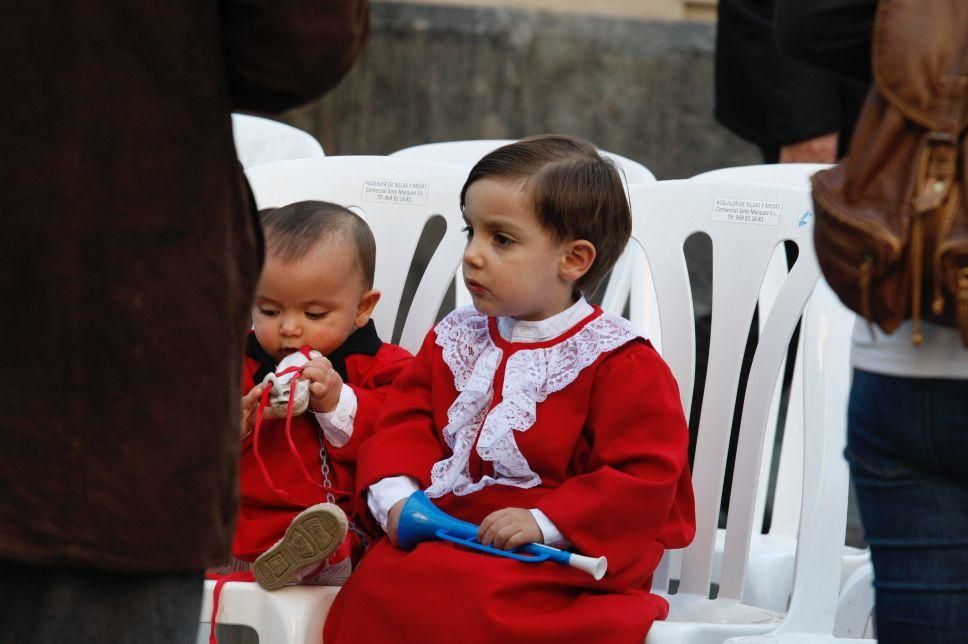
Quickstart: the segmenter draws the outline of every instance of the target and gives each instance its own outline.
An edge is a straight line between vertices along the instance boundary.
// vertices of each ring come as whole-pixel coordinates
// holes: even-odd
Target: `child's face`
[[[306,344],[327,356],[340,346],[357,327],[365,325],[379,297],[379,292],[365,289],[352,244],[335,241],[322,243],[301,259],[284,264],[274,253],[267,255],[257,288],[253,314],[254,331],[260,344],[277,362]]]
[[[496,179],[480,179],[469,186],[465,195],[464,217],[468,227],[468,240],[463,259],[464,279],[476,308],[487,315],[512,317],[524,320],[542,320],[562,311],[571,306],[574,283],[587,268],[576,270],[575,248],[577,243],[594,258],[594,249],[587,241],[563,242],[541,226],[526,194],[517,181]]]

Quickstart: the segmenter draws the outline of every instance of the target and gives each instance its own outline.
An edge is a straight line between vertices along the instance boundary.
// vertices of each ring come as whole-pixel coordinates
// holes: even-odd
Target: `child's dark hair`
[[[484,156],[472,169],[461,191],[460,204],[463,210],[467,188],[476,181],[487,178],[520,180],[542,225],[560,240],[588,240],[596,248],[596,257],[588,272],[576,282],[575,289],[587,297],[592,295],[623,252],[631,235],[631,213],[619,172],[612,161],[601,156],[593,145],[580,139],[562,135],[539,135],[508,144]]]
[[[321,240],[337,239],[351,245],[356,249],[359,269],[366,288],[372,289],[374,281],[376,246],[372,232],[364,220],[351,210],[337,204],[323,201],[300,201],[278,208],[260,210],[260,217],[266,240],[266,252],[277,256],[285,263],[301,259],[317,246]]]

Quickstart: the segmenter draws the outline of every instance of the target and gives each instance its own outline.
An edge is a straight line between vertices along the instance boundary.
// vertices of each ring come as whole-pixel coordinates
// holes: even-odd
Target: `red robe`
[[[328,357],[355,393],[358,403],[351,439],[339,449],[327,441],[312,413],[308,411],[292,419],[291,433],[298,452],[313,482],[306,481],[301,468],[295,461],[285,437],[285,419],[265,420],[260,428],[259,453],[272,481],[266,481],[257,464],[253,443],[254,431],[242,441],[240,461],[240,505],[232,553],[238,559],[252,561],[279,540],[293,518],[308,506],[327,501],[322,484],[320,449],[323,440],[328,456],[331,485],[337,490],[336,501],[350,519],[359,524],[354,494],[357,453],[360,445],[372,432],[375,419],[384,401],[390,384],[412,359],[410,353],[398,346],[379,342],[371,323],[351,335],[345,344]],[[275,365],[250,334],[249,347],[244,363],[242,391],[249,391]],[[288,501],[275,492],[272,486],[283,490],[299,503]]]
[[[482,322],[464,309],[453,313],[466,328],[439,338],[450,317],[429,334],[415,360],[396,381],[374,433],[361,450],[358,467],[359,491],[388,476],[409,475],[430,493],[449,475],[440,465],[460,449],[460,438],[449,434],[460,416],[458,393],[482,385],[467,374],[486,358],[474,344],[489,344],[493,376],[492,400],[468,426],[475,434],[463,475],[459,466],[448,471],[463,494],[445,493],[432,500],[446,513],[474,523],[505,507],[537,508],[544,512],[579,553],[608,557],[608,574],[599,582],[581,571],[551,563],[527,564],[471,551],[440,541],[424,542],[408,553],[381,539],[338,595],[325,624],[324,641],[328,644],[351,642],[643,642],[652,621],[667,616],[666,600],[650,593],[651,578],[665,548],[683,548],[694,536],[693,496],[687,462],[688,433],[675,379],[652,345],[631,333],[599,352],[593,343],[575,344],[595,323],[629,328],[627,323],[597,310],[560,337],[544,343],[509,343],[499,336],[494,318]],[[490,462],[482,457],[485,430],[491,416],[506,414],[510,409],[513,440],[526,463],[508,457],[507,442]],[[533,423],[527,427],[527,399],[502,407],[502,393],[524,391],[512,383],[523,378],[537,379]],[[542,361],[512,362],[519,351],[549,349]],[[464,373],[454,373],[450,365],[466,361]],[[475,490],[486,475],[493,483]]]

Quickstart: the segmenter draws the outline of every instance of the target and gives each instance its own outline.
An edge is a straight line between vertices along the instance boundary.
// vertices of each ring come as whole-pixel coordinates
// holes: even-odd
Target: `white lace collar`
[[[582,297],[570,307],[559,313],[543,320],[537,321],[518,320],[510,317],[501,317],[496,320],[499,333],[504,340],[514,343],[523,342],[544,342],[560,335],[591,314],[595,309]]]
[[[447,411],[448,422],[441,432],[452,454],[434,465],[431,471],[431,484],[425,493],[434,499],[448,493],[466,495],[493,484],[530,488],[542,483],[516,445],[515,432],[528,431],[535,423],[537,406],[550,395],[567,387],[600,356],[629,342],[638,335],[631,323],[607,312],[597,316],[578,328],[573,323],[567,327],[564,339],[549,346],[541,343],[534,348],[516,346],[505,361],[503,348],[494,344],[487,316],[470,307],[464,307],[453,312],[436,326],[436,344],[441,347],[443,360],[452,373],[458,396]],[[476,481],[470,477],[469,460],[473,451],[493,466],[493,475],[486,475]],[[493,406],[495,376],[504,362],[504,376],[500,402]],[[577,305],[567,310],[577,316],[582,307]],[[504,348],[511,349],[501,337],[500,342]]]

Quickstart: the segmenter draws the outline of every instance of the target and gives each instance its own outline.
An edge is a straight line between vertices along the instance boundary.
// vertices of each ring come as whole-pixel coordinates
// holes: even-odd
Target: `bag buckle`
[[[926,140],[930,143],[946,144],[954,146],[957,141],[957,137],[950,131],[929,131],[926,136]]]
[[[916,190],[912,204],[916,213],[922,213],[937,209],[945,200],[955,176],[957,164],[957,137],[951,131],[930,131],[925,134],[924,145],[916,185]]]

